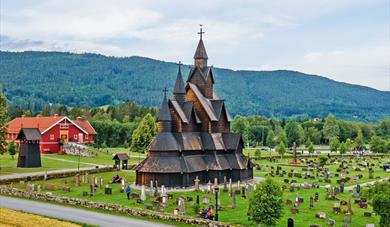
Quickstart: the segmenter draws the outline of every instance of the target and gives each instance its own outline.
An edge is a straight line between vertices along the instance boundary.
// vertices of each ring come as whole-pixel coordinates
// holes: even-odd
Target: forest
[[[143,106],[159,106],[163,88],[167,87],[172,92],[178,68],[176,64],[142,57],[110,57],[94,54],[77,54],[57,52],[8,52],[0,51],[0,85],[10,104],[24,109],[28,109],[34,114],[41,111],[48,105],[65,105],[69,107],[82,107],[92,108],[123,103],[127,100]],[[214,72],[216,93],[219,98],[224,99],[232,116],[239,115],[246,116],[259,115],[274,119],[291,118],[295,119],[324,118],[331,112],[339,119],[371,122],[375,122],[390,116],[390,92],[380,91],[371,88],[343,83],[331,80],[322,76],[310,75],[299,72],[283,70],[269,71],[248,71],[224,69],[215,67]],[[183,68],[183,76],[187,75],[190,67],[186,64]]]
[[[386,152],[390,151],[390,119],[385,119],[376,123],[360,122],[338,119],[333,114],[328,114],[327,118],[287,119],[283,119],[269,118],[257,115],[253,116],[235,116],[231,124],[231,131],[242,134],[246,147],[270,147],[278,150],[281,146],[287,148],[291,148],[294,143],[298,146],[305,147],[310,151],[314,145],[329,145],[331,150],[335,152],[345,152],[355,150],[362,150],[370,148],[373,152]],[[94,146],[101,148],[110,147],[126,147],[135,151],[146,151],[147,146],[155,134],[157,130],[155,119],[158,113],[158,108],[141,106],[126,100],[125,102],[121,104],[96,108],[80,108],[76,107],[70,108],[63,105],[49,105],[44,107],[42,111],[32,115],[31,110],[23,110],[19,107],[11,106],[8,107],[8,120],[24,115],[27,116],[34,116],[38,114],[45,116],[56,114],[63,116],[69,116],[72,120],[79,116],[89,120],[97,132]]]

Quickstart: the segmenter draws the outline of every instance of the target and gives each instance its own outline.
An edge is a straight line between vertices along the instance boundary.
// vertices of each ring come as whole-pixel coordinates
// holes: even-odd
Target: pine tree
[[[286,151],[286,148],[284,143],[282,142],[280,142],[276,149],[276,151],[281,155],[281,159],[282,158]]]
[[[337,136],[338,138],[340,131],[339,124],[338,126],[335,116],[332,114],[330,112],[325,121],[325,123],[323,129],[323,133],[326,140],[327,138],[329,142],[331,139],[332,138]]]
[[[148,113],[142,120],[138,126],[134,131],[132,135],[132,141],[131,146],[130,148],[131,152],[145,152],[147,151],[147,147],[152,140],[157,130],[157,126],[154,119],[152,115]]]
[[[267,136],[266,141],[266,145],[271,148],[273,148],[275,145],[275,136],[272,130],[270,130]]]
[[[16,143],[15,145],[14,141],[11,141],[8,145],[8,152],[11,156],[13,160],[14,158],[15,153],[16,155],[17,150]]]

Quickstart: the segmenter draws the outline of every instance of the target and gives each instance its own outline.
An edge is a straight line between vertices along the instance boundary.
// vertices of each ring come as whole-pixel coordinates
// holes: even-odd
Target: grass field
[[[337,215],[332,212],[332,205],[338,201],[325,200],[326,188],[320,188],[318,189],[301,189],[294,192],[284,191],[284,199],[289,199],[294,201],[296,195],[304,198],[305,202],[298,207],[300,213],[294,215],[289,212],[291,206],[284,206],[284,213],[277,226],[286,226],[287,219],[291,217],[295,219],[296,226],[308,226],[311,224],[318,224],[322,226],[326,226],[326,220],[321,220],[314,217],[317,212],[322,211],[326,213],[328,217],[333,219],[338,223],[337,226],[342,226],[344,214]],[[94,201],[119,204],[131,207],[135,207],[144,208],[145,204],[151,204],[154,198],[148,198],[146,202],[141,205],[137,205],[134,200],[127,200],[125,194],[120,192],[120,184],[110,185],[113,189],[113,195],[108,196],[104,194],[103,189],[98,189],[96,193],[93,197],[82,197],[82,191],[89,191],[89,185],[85,184],[77,188],[72,182],[67,184],[72,188],[70,192],[65,192],[61,190],[50,191],[55,195],[73,197]],[[255,224],[247,220],[248,199],[243,199],[237,196],[237,209],[227,208],[233,202],[226,192],[221,192],[221,205],[226,209],[220,212],[220,220],[226,222],[237,224],[254,226]],[[351,226],[358,227],[363,226],[367,223],[373,223],[378,224],[379,220],[379,216],[369,217],[364,217],[363,212],[372,210],[372,208],[364,209],[359,208],[356,204],[353,204],[353,213]],[[174,202],[175,198],[182,196],[186,197],[191,196],[195,201],[196,195],[205,196],[209,196],[214,202],[214,195],[195,192],[173,192],[174,199],[169,202],[169,205],[165,212],[172,213],[175,208]],[[127,171],[119,174],[126,179],[126,182],[134,182],[136,173]],[[321,200],[315,204],[313,209],[309,209],[309,200],[310,196],[314,196],[317,191]],[[186,202],[186,214],[192,216],[196,216],[191,205],[195,202]],[[104,182],[108,182],[115,173],[102,173],[95,175],[103,178]],[[59,179],[44,182],[40,181],[35,183],[42,184],[51,183],[57,185],[59,189],[64,186]],[[339,199],[348,201],[350,199],[353,201],[349,192],[345,192],[338,196]],[[256,175],[262,175],[262,171],[256,171]],[[26,186],[17,184],[16,187],[23,188]],[[332,185],[336,185],[336,180],[332,180]],[[281,179],[274,177],[275,180],[280,181]],[[71,182],[70,178],[67,182]]]
[[[19,173],[37,172],[49,170],[54,170],[72,168],[77,168],[78,166],[79,157],[77,156],[57,154],[42,154],[41,157],[42,167],[38,168],[17,168],[17,161],[18,157],[16,154],[12,160],[11,156],[7,154],[0,155],[0,175],[5,175]],[[97,165],[113,165],[112,155],[116,153],[129,153],[128,149],[122,148],[109,148],[98,151],[96,149],[96,157],[80,157],[80,167],[85,167]],[[137,153],[132,153],[128,162],[130,164],[134,164],[138,163],[143,160],[146,156],[145,154]]]
[[[81,225],[69,222],[51,218],[49,218],[33,214],[26,213],[3,208],[0,208],[0,225],[4,227],[12,227],[16,226],[21,227],[51,227],[55,226],[56,227],[74,227],[87,226],[85,225]]]

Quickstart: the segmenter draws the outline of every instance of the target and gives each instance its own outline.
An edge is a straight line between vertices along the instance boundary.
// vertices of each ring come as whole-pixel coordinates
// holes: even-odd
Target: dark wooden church
[[[30,168],[41,167],[40,145],[40,141],[42,138],[40,131],[36,128],[22,128],[19,133],[16,139],[20,141],[20,146],[18,160],[17,167],[22,168]]]
[[[149,185],[151,180],[157,181],[158,185],[164,185],[170,187],[186,187],[194,185],[194,180],[198,177],[201,183],[213,182],[216,177],[219,182],[223,182],[225,176],[227,180],[238,181],[253,179],[253,166],[249,159],[242,153],[244,146],[241,135],[230,132],[231,117],[226,108],[224,100],[218,99],[213,88],[214,84],[213,67],[207,64],[208,58],[202,38],[203,33],[201,28],[199,42],[194,55],[194,65],[191,69],[185,86],[182,76],[180,65],[173,93],[173,100],[168,100],[165,91],[158,119],[158,132],[148,148],[148,157],[136,167],[136,185]]]

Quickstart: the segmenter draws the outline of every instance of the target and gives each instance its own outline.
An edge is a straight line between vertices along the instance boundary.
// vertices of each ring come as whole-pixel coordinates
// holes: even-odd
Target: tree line
[[[232,126],[232,131],[242,134],[245,144],[249,146],[266,146],[283,151],[288,147],[290,148],[295,144],[298,146],[305,146],[310,151],[314,151],[313,145],[329,145],[331,151],[343,153],[353,150],[364,150],[369,148],[374,152],[386,152],[390,151],[390,119],[386,119],[376,123],[357,122],[337,119],[333,114],[329,114],[325,119],[287,120],[281,120],[271,119],[260,116],[242,116],[238,115],[233,119]]]

